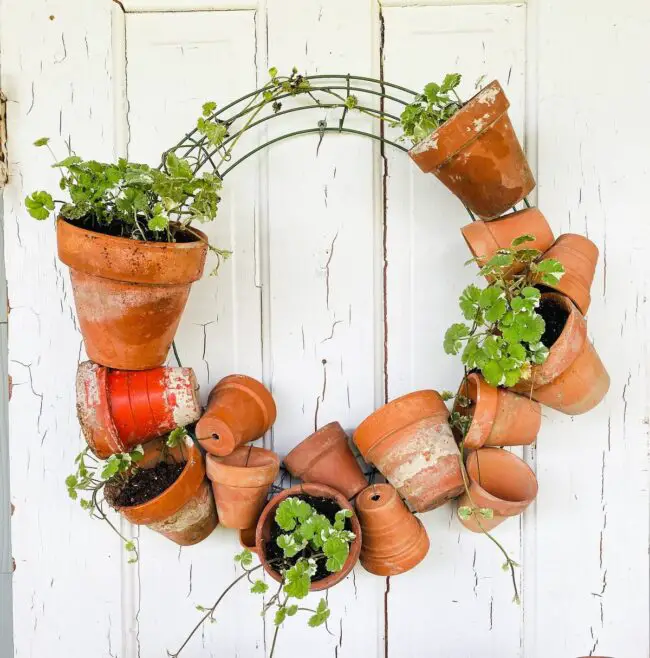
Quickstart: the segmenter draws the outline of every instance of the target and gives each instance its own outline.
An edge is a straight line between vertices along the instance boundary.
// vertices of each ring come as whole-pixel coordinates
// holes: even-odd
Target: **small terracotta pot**
[[[260,438],[274,424],[276,417],[276,405],[270,393],[261,382],[244,375],[230,375],[221,380],[211,391],[205,413],[196,426],[196,435],[203,448],[212,455],[223,456],[228,455],[238,446]]]
[[[470,410],[456,402],[454,410],[462,414],[472,413],[472,421],[464,441],[464,448],[475,449],[485,446],[501,446],[528,445],[535,441],[541,425],[541,407],[537,401],[502,388],[496,388],[488,384],[480,374],[471,373],[459,388],[459,395],[468,398],[472,403]]]
[[[568,316],[562,333],[550,349],[547,360],[543,364],[533,367],[530,378],[526,380],[520,380],[511,390],[515,391],[568,415],[577,415],[587,412],[599,404],[609,389],[610,378],[595,349],[587,336],[586,323],[581,313],[567,297],[556,293],[544,293],[542,299],[552,300],[567,312]]]
[[[257,548],[255,543],[255,539],[256,527],[250,527],[252,528],[240,529],[239,532],[239,541],[242,548],[247,549],[254,553],[257,553]]]
[[[471,502],[466,492],[459,500],[459,507],[465,506],[472,507],[472,501],[479,508],[489,508],[493,510],[493,518],[488,520],[481,517],[477,520],[475,514],[466,520],[459,519],[466,528],[474,532],[489,531],[509,517],[521,514],[536,497],[538,489],[537,479],[531,468],[521,459],[508,451],[497,448],[483,448],[469,454],[466,463],[466,468],[470,483]]]
[[[201,277],[207,253],[207,237],[199,231],[193,230],[203,239],[180,243],[156,243],[106,235],[77,227],[60,217],[56,224],[59,259],[69,267],[78,318],[88,356],[92,361],[111,368],[127,370],[144,370],[163,365],[186,303],[192,283]]]
[[[205,469],[202,455],[191,439],[187,437],[182,451],[178,448],[171,450],[167,453],[167,460],[186,459],[186,464],[180,476],[169,488],[159,495],[143,504],[127,507],[116,507],[117,511],[128,521],[137,525],[144,525],[182,546],[196,544],[210,535],[217,525],[217,516],[211,489],[205,477]],[[153,467],[160,459],[164,443],[160,440],[148,443],[145,447],[145,455],[139,464],[140,469]]]
[[[349,499],[353,497],[366,487],[368,483],[348,443],[348,437],[338,422],[333,422],[326,425],[308,437],[295,447],[285,458],[284,463],[291,474],[305,482],[314,482],[324,484],[333,488],[342,493]]]
[[[220,523],[227,528],[245,529],[254,527],[266,502],[266,498],[269,488],[279,472],[280,461],[278,455],[272,451],[251,446],[241,446],[225,457],[206,456],[206,468],[208,477],[212,482],[214,496]]]
[[[275,518],[275,513],[279,504],[288,497],[304,494],[309,496],[333,499],[341,509],[348,509],[354,512],[350,519],[352,531],[356,536],[350,545],[349,555],[341,571],[333,573],[326,577],[311,584],[310,591],[319,591],[327,589],[337,584],[347,576],[358,561],[362,542],[362,533],[359,521],[353,508],[344,495],[325,485],[314,483],[304,483],[287,489],[273,497],[267,504],[259,519],[256,530],[256,550],[264,569],[272,578],[278,582],[282,580],[281,574],[277,572],[267,560],[265,547],[271,536],[271,528]]]
[[[536,237],[534,241],[524,243],[514,249],[536,249],[543,253],[553,244],[554,236],[543,214],[536,208],[526,208],[491,221],[475,221],[463,227],[461,232],[472,254],[477,260],[478,265],[482,266],[500,249],[510,248],[513,240],[527,233]],[[523,264],[519,263],[511,268],[510,272],[515,274],[523,269]]]
[[[429,538],[421,522],[408,510],[394,488],[388,484],[376,484],[368,487],[358,495],[355,503],[361,526],[363,538],[360,559],[362,566],[371,573],[382,576],[393,576],[410,570],[423,560],[429,549]]]
[[[576,305],[582,314],[586,315],[591,302],[590,290],[592,285],[599,253],[597,246],[590,240],[582,235],[574,234],[562,234],[544,254],[543,258],[551,258],[557,260],[564,266],[565,272],[557,284],[551,286],[544,284],[547,288],[551,288],[569,297]]]
[[[191,368],[162,367],[144,371],[128,371],[112,370],[89,361],[79,364],[76,380],[77,414],[86,441],[94,454],[103,460],[115,453],[128,452],[138,445],[196,421],[200,417],[201,407],[197,396],[198,384]]]
[[[454,115],[429,136],[411,148],[409,155],[424,173],[432,173],[471,210],[484,219],[496,218],[520,202],[535,186],[535,181],[507,113],[509,103],[498,81],[493,81],[470,100]]]
[[[367,463],[374,464],[415,511],[422,512],[438,507],[450,499],[457,497],[463,490],[459,451],[447,421],[449,413],[441,397],[434,390],[423,390],[400,397],[383,406],[363,421],[354,434],[353,439]]]

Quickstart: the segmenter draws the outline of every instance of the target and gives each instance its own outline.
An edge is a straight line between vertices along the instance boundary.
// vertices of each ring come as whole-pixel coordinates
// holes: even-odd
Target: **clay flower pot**
[[[144,370],[163,365],[186,303],[192,283],[201,277],[207,253],[207,236],[195,230],[203,240],[173,243],[154,243],[107,235],[77,227],[60,217],[56,224],[59,259],[69,267],[78,318],[88,356],[93,361],[111,368],[129,370]]]
[[[256,547],[255,540],[256,526],[253,527],[239,530],[239,541],[242,548],[250,550],[252,552],[257,553],[257,549]]]
[[[366,487],[368,483],[348,443],[348,437],[338,422],[333,422],[326,425],[308,437],[299,444],[286,456],[284,463],[291,474],[305,482],[314,482],[327,485],[341,492],[349,499],[353,497]]]
[[[280,461],[278,455],[269,450],[250,446],[240,446],[229,455],[224,457],[207,456],[206,468],[208,477],[211,481],[219,520],[224,527],[242,529],[254,527],[266,502],[266,498],[269,488],[279,472]]]
[[[464,441],[464,448],[475,449],[485,446],[499,446],[528,445],[535,441],[541,425],[541,409],[539,403],[527,397],[516,394],[504,388],[496,388],[488,384],[480,374],[471,373],[459,388],[459,394],[471,401],[470,409],[457,403],[453,409],[462,414],[472,414],[472,421]]]
[[[459,500],[459,507],[472,505],[471,500],[479,508],[489,508],[493,510],[493,518],[488,520],[479,516],[480,526],[475,514],[466,520],[459,519],[466,528],[474,532],[489,531],[509,517],[521,514],[536,497],[539,488],[535,474],[523,460],[508,451],[497,448],[483,448],[471,453],[466,462],[466,468],[470,483],[469,488],[471,499],[465,493]]]
[[[167,460],[186,458],[186,465],[176,481],[160,495],[142,504],[128,507],[116,507],[117,511],[128,521],[137,525],[144,525],[182,546],[196,544],[210,535],[217,525],[218,521],[211,488],[205,477],[205,470],[202,453],[188,436],[182,450],[177,448],[168,452]],[[145,445],[145,455],[139,464],[139,468],[150,468],[161,459],[162,440]]]
[[[567,297],[556,293],[544,293],[541,300],[551,300],[567,313],[567,318],[560,336],[551,347],[547,359],[543,364],[533,367],[530,378],[526,380],[520,380],[511,390],[529,397],[547,406],[569,415],[577,415],[587,412],[599,404],[609,389],[610,378],[595,349],[587,336],[586,323],[583,316]]]
[[[256,530],[256,550],[264,569],[272,578],[278,582],[282,580],[281,574],[274,569],[267,559],[265,547],[271,536],[271,528],[274,520],[277,507],[286,498],[302,494],[315,497],[329,498],[335,501],[341,509],[354,510],[344,495],[325,485],[314,483],[303,483],[289,488],[276,495],[268,502],[259,519]],[[351,530],[356,536],[350,545],[349,555],[341,571],[333,573],[320,580],[311,582],[310,591],[319,591],[327,589],[337,584],[347,576],[358,561],[362,542],[362,531],[357,517],[354,513],[350,519],[351,525]]]
[[[429,549],[429,538],[421,522],[408,510],[394,488],[388,484],[376,484],[368,487],[358,495],[356,502],[356,507],[362,531],[362,545],[360,559],[362,566],[371,573],[382,576],[393,576],[410,570],[423,560]]]
[[[196,421],[200,417],[201,409],[197,396],[198,384],[191,368],[162,367],[144,371],[129,371],[113,370],[86,360],[78,366],[76,381],[77,414],[85,439],[94,454],[103,460],[115,453],[128,452],[138,445]]]
[[[459,451],[447,421],[449,413],[441,397],[434,390],[423,390],[400,397],[383,406],[363,421],[354,434],[353,439],[367,463],[374,464],[415,511],[422,512],[438,507],[450,499],[459,496],[463,489]]]
[[[221,380],[211,391],[206,410],[196,427],[196,435],[203,448],[208,452],[217,456],[229,455],[236,447],[259,438],[272,426],[276,418],[276,407],[270,392],[259,381],[244,375],[230,375]]]
[[[509,103],[498,81],[493,81],[470,100],[455,114],[429,136],[411,148],[409,155],[424,173],[432,173],[471,210],[481,217],[487,219],[495,218],[516,205],[535,187],[535,181],[507,113]]]
[[[551,288],[569,297],[576,305],[582,314],[586,316],[591,300],[590,291],[594,276],[599,253],[597,246],[590,240],[582,235],[572,234],[562,234],[542,257],[556,259],[564,266],[565,272],[557,284],[550,286],[545,283],[546,288]]]
[[[472,254],[477,260],[479,266],[483,266],[499,249],[510,248],[513,240],[525,234],[535,235],[535,240],[521,244],[515,249],[536,249],[543,252],[550,248],[555,238],[543,214],[536,208],[527,208],[491,221],[475,221],[463,227],[461,232]],[[511,272],[515,274],[521,270],[523,266],[520,262],[511,268]]]

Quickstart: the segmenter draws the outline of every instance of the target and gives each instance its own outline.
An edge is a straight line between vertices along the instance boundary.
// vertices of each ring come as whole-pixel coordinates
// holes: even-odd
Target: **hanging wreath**
[[[537,495],[537,479],[525,462],[502,447],[531,444],[541,424],[541,403],[567,414],[582,414],[600,403],[609,386],[609,377],[586,333],[585,320],[598,251],[588,238],[567,233],[556,239],[541,212],[526,200],[536,184],[508,116],[508,100],[496,80],[464,103],[456,92],[462,76],[450,73],[440,84],[428,83],[421,94],[387,81],[352,75],[281,75],[272,67],[268,83],[221,108],[206,101],[196,127],[165,153],[158,169],[121,159],[116,164],[84,160],[68,148],[68,157],[53,164],[62,171],[60,186],[71,198],[63,202],[40,190],[25,199],[29,214],[42,221],[55,211],[59,258],[70,267],[78,318],[90,361],[80,364],[77,375],[77,409],[87,446],[76,458],[76,472],[65,480],[70,496],[120,534],[105,511],[105,501],[132,523],[146,525],[181,545],[196,544],[221,525],[239,530],[243,551],[234,557],[243,571],[209,607],[198,606],[203,616],[172,656],[177,658],[197,630],[214,616],[221,599],[239,582],[247,579],[252,593],[265,595],[262,613],[273,611],[275,626],[271,655],[284,619],[306,610],[310,627],[325,623],[330,613],[325,597],[311,610],[300,605],[309,592],[324,590],[340,582],[358,562],[376,576],[393,576],[414,568],[427,554],[430,539],[416,515],[458,498],[458,519],[469,530],[485,534],[501,552],[518,601],[516,564],[490,531],[501,522],[524,511]],[[193,281],[201,278],[208,250],[217,256],[217,268],[230,252],[211,244],[195,224],[215,220],[225,176],[256,152],[292,136],[355,133],[406,152],[424,173],[432,173],[464,203],[472,222],[460,230],[487,285],[466,287],[458,300],[463,321],[451,324],[444,337],[444,352],[461,357],[465,372],[457,392],[416,391],[392,401],[371,414],[356,429],[352,440],[370,468],[363,471],[340,424],[331,422],[300,443],[284,459],[286,469],[304,483],[284,490],[273,485],[281,468],[278,454],[248,444],[268,432],[277,417],[274,399],[262,383],[243,375],[230,375],[214,386],[203,414],[192,369],[182,367],[173,339]],[[274,118],[314,109],[341,110],[335,127],[321,120],[316,126],[278,136],[233,159],[236,145],[246,132]],[[352,111],[380,121],[378,134],[347,127],[344,122]],[[137,560],[137,542],[121,536],[133,562]],[[172,345],[179,367],[163,366]],[[278,584],[271,595],[260,569]],[[401,107],[399,115],[385,110],[386,100]],[[34,143],[51,148],[46,137]],[[374,483],[379,472],[388,483]]]

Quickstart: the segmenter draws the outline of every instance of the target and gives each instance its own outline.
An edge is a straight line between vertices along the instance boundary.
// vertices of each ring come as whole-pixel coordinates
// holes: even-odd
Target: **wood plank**
[[[458,359],[445,355],[442,346],[444,330],[458,319],[457,299],[464,286],[475,279],[475,271],[462,265],[469,256],[459,229],[471,220],[460,203],[432,176],[422,174],[403,153],[387,151],[386,273],[387,277],[387,386],[389,399],[420,388],[457,389],[462,372]],[[401,658],[421,656],[434,637],[437,654],[453,656],[516,656],[520,653],[520,608],[512,603],[512,591],[508,576],[501,571],[502,558],[487,538],[466,532],[455,518],[455,506],[451,504],[422,516],[432,541],[428,558],[412,572],[391,579],[387,602],[388,624],[388,655]],[[447,72],[462,72],[464,79],[459,92],[464,99],[474,94],[474,82],[482,75],[502,81],[511,102],[510,116],[520,136],[523,128],[525,60],[525,7],[518,6],[437,7],[388,8],[383,11],[384,31],[383,64],[385,79],[419,90],[429,81],[440,81]],[[520,532],[518,520],[511,520],[496,530],[494,535],[507,547],[512,557],[519,562]]]
[[[213,11],[245,10],[256,9],[258,4],[256,0],[120,0],[120,4],[126,13],[147,13],[180,12]]]
[[[162,149],[172,146],[195,124],[204,101],[213,99],[221,105],[255,88],[255,29],[253,12],[209,12],[170,14],[126,14],[128,124],[130,133],[128,152],[131,159],[156,163]],[[204,402],[212,385],[225,375],[237,372],[261,378],[260,293],[256,280],[255,219],[258,212],[255,195],[250,192],[257,184],[257,169],[253,161],[246,169],[229,176],[216,222],[201,227],[215,245],[234,250],[233,258],[224,264],[217,278],[206,275],[194,285],[176,340],[182,363],[195,368]],[[218,528],[212,536],[196,547],[182,549],[144,528],[140,530],[141,562],[138,569],[137,655],[143,658],[158,656],[166,649],[176,649],[199,616],[195,604],[209,605],[232,579],[236,570],[233,556],[239,549],[235,531]],[[207,626],[186,649],[186,655],[263,655],[263,625],[259,615],[260,599],[249,594],[245,585],[232,593],[218,617],[223,622]],[[242,632],[237,620],[246,619],[246,633]]]
[[[588,330],[612,378],[608,398],[595,410],[573,419],[550,411],[536,450],[540,485],[537,507],[536,552],[537,590],[536,636],[529,640],[526,655],[624,655],[633,658],[647,657],[648,645],[648,405],[648,226],[639,209],[639,191],[647,185],[648,165],[644,155],[650,146],[648,135],[637,128],[645,122],[643,108],[650,98],[650,78],[641,54],[645,50],[650,19],[650,6],[641,0],[623,4],[581,1],[570,3],[554,1],[540,3],[536,27],[539,43],[538,85],[539,203],[556,230],[584,233],[599,246],[600,254],[588,317]],[[636,100],[625,113],[612,112],[601,83],[619,74],[635,89]]]

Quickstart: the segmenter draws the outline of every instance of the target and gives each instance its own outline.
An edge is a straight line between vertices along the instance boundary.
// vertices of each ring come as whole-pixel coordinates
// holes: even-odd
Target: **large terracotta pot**
[[[285,458],[284,463],[292,475],[306,482],[315,482],[330,486],[344,494],[349,500],[367,486],[368,482],[348,443],[348,437],[338,422],[333,422],[326,425],[299,443]]]
[[[115,453],[128,452],[138,445],[196,421],[200,417],[201,407],[197,396],[198,384],[191,368],[162,367],[144,371],[129,371],[113,370],[86,360],[78,366],[76,381],[77,415],[86,441],[91,449],[99,458],[104,459]]]
[[[77,313],[88,356],[93,361],[111,368],[129,370],[144,370],[163,365],[186,303],[192,283],[201,277],[207,253],[207,237],[201,232],[194,230],[203,240],[173,243],[157,243],[112,236],[82,229],[59,217],[57,225],[58,258],[69,267]]]
[[[362,545],[360,559],[362,566],[371,573],[382,576],[393,576],[407,571],[413,568],[423,560],[429,549],[429,539],[423,525],[406,507],[394,488],[388,484],[376,484],[368,487],[357,496],[356,507],[362,531]]]
[[[471,453],[466,460],[466,468],[469,480],[469,488],[471,499],[465,492],[459,500],[459,507],[472,507],[472,502],[479,508],[489,508],[493,510],[493,519],[477,518],[475,513],[467,520],[459,519],[466,528],[474,532],[489,531],[509,517],[521,514],[536,497],[539,488],[535,474],[525,462],[515,455],[505,450],[497,448],[483,448]]]
[[[488,384],[479,373],[471,373],[459,388],[458,395],[470,400],[471,404],[469,408],[456,402],[454,410],[464,415],[471,414],[472,420],[464,441],[464,448],[475,449],[485,446],[499,446],[528,445],[535,441],[541,425],[541,409],[539,403],[525,396],[519,395],[503,388],[496,388]]]
[[[542,257],[558,260],[564,267],[565,271],[558,283],[550,286],[545,283],[546,288],[551,288],[569,297],[576,305],[582,314],[586,315],[591,302],[590,291],[594,276],[599,253],[597,246],[590,240],[582,235],[574,234],[562,234]]]
[[[208,452],[217,456],[229,455],[236,447],[259,438],[272,426],[276,418],[276,406],[270,393],[261,382],[244,375],[230,375],[221,380],[211,391],[205,413],[196,426],[196,435],[203,448]]]
[[[414,511],[423,512],[437,507],[460,494],[463,488],[459,451],[448,423],[449,412],[442,399],[435,390],[423,390],[400,397],[383,406],[363,421],[354,434],[353,439],[366,461],[376,467],[397,490]]]
[[[341,509],[348,509],[354,512],[350,519],[352,531],[356,536],[350,545],[349,555],[341,571],[333,573],[322,579],[311,583],[310,591],[319,591],[327,589],[337,584],[347,576],[358,561],[362,542],[362,533],[359,521],[353,508],[344,495],[333,489],[324,485],[315,483],[305,483],[287,489],[273,497],[264,508],[257,525],[255,538],[256,550],[264,569],[272,578],[278,582],[282,580],[281,574],[276,571],[267,559],[265,547],[271,536],[271,528],[275,518],[275,513],[278,506],[286,498],[303,494],[308,496],[329,498],[335,501]]]
[[[206,467],[208,478],[211,479],[219,522],[225,527],[244,530],[255,526],[265,504],[268,491],[279,471],[280,461],[278,455],[272,451],[251,446],[240,446],[229,455],[222,457],[207,455]]]
[[[520,380],[511,390],[527,396],[547,406],[569,415],[577,415],[587,412],[599,404],[609,389],[610,378],[587,334],[586,323],[581,313],[567,297],[556,293],[544,293],[541,300],[550,300],[568,313],[562,333],[550,349],[547,360],[541,365],[533,366],[530,378]]]
[[[535,237],[534,241],[524,243],[514,249],[536,249],[544,253],[553,243],[554,237],[551,229],[543,214],[536,208],[526,208],[491,221],[475,221],[463,227],[461,232],[472,254],[477,260],[478,265],[482,266],[500,249],[510,248],[513,240],[525,234],[529,234]],[[522,270],[524,266],[519,262],[509,270],[514,274]]]
[[[181,546],[192,545],[201,541],[211,534],[217,524],[217,515],[210,485],[205,477],[205,470],[202,453],[188,436],[183,447],[166,452],[161,441],[149,443],[145,446],[145,456],[139,464],[139,468],[149,468],[154,466],[164,454],[168,460],[186,459],[185,466],[180,476],[171,486],[158,496],[142,504],[128,507],[116,507],[117,511],[128,521],[137,525],[146,525],[151,529],[163,535]]]
[[[455,114],[429,136],[411,148],[409,155],[424,173],[431,172],[471,210],[481,217],[487,219],[496,218],[520,202],[535,187],[535,181],[507,113],[509,103],[498,81],[493,81],[470,100]]]

